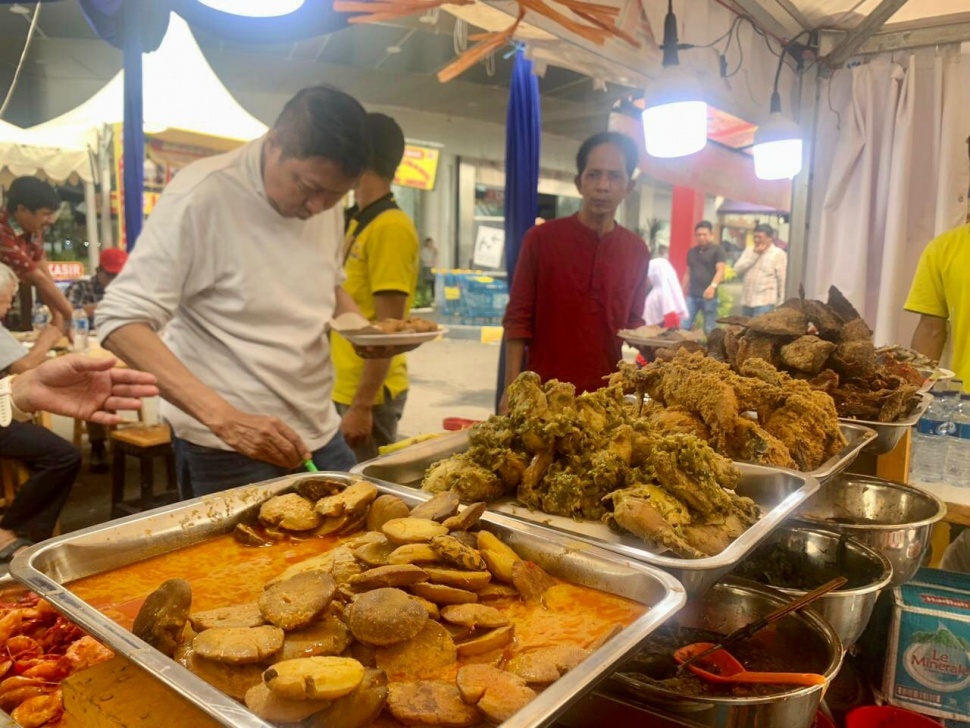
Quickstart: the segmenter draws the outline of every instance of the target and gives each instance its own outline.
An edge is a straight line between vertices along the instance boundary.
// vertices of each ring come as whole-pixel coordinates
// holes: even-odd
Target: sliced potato
[[[460,504],[460,499],[458,494],[453,491],[445,491],[437,494],[427,501],[416,506],[410,512],[411,517],[438,521],[442,521],[456,514]]]
[[[440,624],[432,620],[428,620],[422,630],[412,639],[376,650],[375,655],[377,667],[383,670],[390,680],[428,679],[437,676],[441,669],[455,664],[457,660],[456,646],[448,631]]]
[[[345,652],[344,656],[352,657],[362,664],[367,668],[376,668],[376,648],[363,642],[355,641],[351,645]]]
[[[387,563],[392,564],[402,564],[406,563],[413,564],[438,563],[442,560],[437,552],[427,543],[411,543],[399,546],[388,556]]]
[[[365,512],[367,508],[378,496],[378,489],[374,484],[364,481],[358,481],[339,492],[321,499],[316,504],[316,511],[320,516],[329,517],[347,516],[354,519]]]
[[[428,680],[430,681],[400,682],[390,683],[387,706],[393,717],[408,726],[438,726],[444,728],[463,728],[480,722],[480,716],[475,707],[465,704],[455,684],[451,682]]]
[[[365,511],[355,516],[347,516],[347,520],[341,529],[336,533],[339,535],[346,536],[362,530],[365,526],[366,520],[366,511]]]
[[[348,624],[355,638],[368,644],[379,646],[385,646],[410,639],[419,633],[428,619],[428,612],[418,601],[399,589],[384,588],[372,590],[360,595],[349,609]]]
[[[332,550],[334,565],[331,571],[331,575],[338,584],[347,584],[351,578],[363,572],[363,568],[358,562],[354,555],[352,550],[344,545],[342,545]]]
[[[382,531],[392,543],[402,545],[410,543],[422,543],[429,542],[433,537],[447,534],[447,529],[437,522],[427,519],[408,517],[390,520],[383,525]]]
[[[271,497],[260,506],[259,515],[259,520],[266,524],[279,527],[289,531],[306,531],[316,529],[320,524],[320,515],[316,513],[312,502],[295,492]]]
[[[470,604],[449,605],[440,610],[441,618],[450,623],[469,627],[473,629],[480,628],[491,629],[505,626],[509,624],[509,620],[505,615],[495,608],[479,604],[469,603]]]
[[[292,565],[272,580],[268,582],[266,586],[271,586],[301,573],[331,573],[335,564],[334,551],[332,550],[307,559]]]
[[[465,571],[425,565],[424,570],[432,583],[475,591],[487,585],[491,579],[491,574],[487,571]]]
[[[260,662],[272,656],[280,650],[283,644],[284,636],[283,630],[275,626],[266,625],[252,628],[214,628],[206,630],[195,637],[191,646],[196,654],[207,659],[233,664],[248,664]]]
[[[514,636],[514,625],[509,625],[492,630],[483,635],[461,643],[457,647],[459,657],[466,657],[484,654],[504,647],[510,643]]]
[[[486,508],[486,502],[476,502],[466,506],[456,515],[447,519],[442,523],[451,531],[468,531],[477,525]]]
[[[513,581],[513,568],[515,563],[522,561],[516,556],[511,556],[505,551],[483,550],[479,552],[485,563],[488,570],[497,580],[510,585]]]
[[[364,564],[371,567],[383,566],[389,563],[388,558],[395,549],[395,545],[391,544],[383,534],[378,534],[383,541],[382,542],[374,541],[354,547],[352,550],[355,557]]]
[[[348,582],[351,587],[357,591],[366,591],[379,588],[408,586],[428,580],[428,576],[422,568],[409,564],[382,566],[370,569],[356,576],[351,577]]]
[[[477,541],[477,535],[474,533],[469,531],[453,530],[448,534],[470,548],[476,549],[478,548]]]
[[[518,675],[530,684],[545,684],[552,683],[568,671],[576,666],[589,655],[590,651],[575,645],[554,645],[552,646],[536,648],[516,655],[510,660],[507,666],[508,670]]]
[[[304,629],[287,633],[279,659],[284,660],[315,656],[329,656],[338,655],[345,651],[353,640],[348,627],[336,616],[328,615],[321,620],[312,624]]]
[[[536,692],[526,686],[525,682],[516,675],[489,665],[475,664],[463,666],[459,671],[456,685],[466,703],[473,704],[493,722],[501,723],[507,720],[536,696]]]
[[[386,680],[381,670],[368,669],[360,686],[351,693],[335,701],[329,709],[313,718],[309,723],[310,728],[364,728],[371,725],[384,708],[387,700],[388,690]]]
[[[459,604],[477,602],[477,596],[474,592],[448,586],[426,582],[417,584],[410,587],[411,593],[439,605]]]
[[[535,563],[530,561],[519,560],[513,564],[512,573],[512,583],[526,602],[531,602],[539,600],[545,591],[557,584],[556,580]]]
[[[494,602],[515,599],[519,597],[518,591],[514,587],[505,584],[497,583],[493,581],[477,591],[479,602]]]
[[[473,570],[486,570],[486,565],[478,551],[468,547],[452,536],[434,536],[429,543],[432,549],[447,563],[461,569]]]
[[[258,604],[261,613],[267,621],[285,630],[297,630],[308,626],[317,619],[333,599],[336,589],[336,583],[331,575],[321,572],[304,572],[269,586],[260,596]]]
[[[193,613],[189,617],[193,630],[199,632],[215,627],[254,627],[263,625],[266,621],[263,617],[256,602],[225,607]]]
[[[487,550],[507,553],[511,557],[518,559],[521,558],[512,548],[504,543],[494,534],[488,531],[482,530],[477,533],[478,545],[479,551]]]
[[[272,691],[261,681],[245,692],[245,705],[252,713],[268,721],[286,723],[294,723],[302,721],[317,713],[330,707],[332,702],[326,700],[311,700],[301,699],[297,700],[285,698]]]
[[[429,619],[438,620],[440,617],[440,611],[437,605],[427,600],[417,596],[412,595],[412,598],[423,606],[428,611]]]
[[[329,656],[317,656],[282,661],[275,663],[263,673],[263,679],[267,687],[274,693],[282,697],[297,700],[333,700],[349,694],[360,685],[364,677],[365,670],[362,664],[352,658]]]
[[[347,525],[351,521],[351,517],[347,515],[339,515],[341,516],[324,517],[321,522],[320,526],[315,529],[313,533],[317,536],[330,535],[336,534],[342,531]]]
[[[410,510],[407,504],[397,496],[389,494],[382,494],[372,503],[367,513],[366,524],[368,531],[380,531],[382,527],[387,521],[399,518],[404,518],[410,516]]]
[[[448,623],[441,623],[448,632],[456,643],[466,640],[474,634],[474,629],[463,625]]]

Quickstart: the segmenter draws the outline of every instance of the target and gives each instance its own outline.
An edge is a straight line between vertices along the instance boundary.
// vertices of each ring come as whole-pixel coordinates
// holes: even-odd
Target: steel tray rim
[[[878,438],[878,433],[870,427],[854,421],[846,421],[840,420],[839,425],[848,442],[845,448],[814,470],[804,472],[823,482],[841,473],[851,465],[862,451]],[[847,430],[853,434],[852,439],[846,434]]]
[[[918,391],[915,395],[920,399],[920,402],[910,415],[903,419],[890,422],[883,422],[864,420],[846,417],[839,417],[839,423],[863,425],[878,432],[880,430],[902,428],[908,428],[916,425],[927,409],[935,396],[929,392]]]
[[[236,701],[210,685],[178,663],[160,653],[82,600],[35,566],[35,562],[44,554],[72,541],[116,529],[119,524],[137,522],[210,504],[230,494],[258,487],[267,496],[284,491],[306,477],[350,478],[347,473],[326,472],[314,475],[292,475],[165,506],[111,522],[100,524],[37,544],[19,554],[11,565],[11,576],[49,601],[57,610],[191,702],[223,725],[244,728],[275,728],[272,724],[257,717]],[[599,648],[600,659],[593,659],[594,653],[575,669],[570,671],[502,725],[506,728],[524,728],[549,724],[573,703],[609,676],[617,666],[634,653],[645,638],[687,602],[686,590],[675,577],[640,561],[623,559],[619,554],[583,541],[582,553],[653,580],[664,592],[661,599],[633,622]],[[485,512],[482,521],[534,539],[543,540],[564,552],[577,551],[576,544],[549,529],[536,529],[532,525],[499,513]],[[353,475],[356,479],[370,480],[386,491],[397,493],[397,488],[365,476]],[[409,488],[408,497],[422,501],[429,495]]]

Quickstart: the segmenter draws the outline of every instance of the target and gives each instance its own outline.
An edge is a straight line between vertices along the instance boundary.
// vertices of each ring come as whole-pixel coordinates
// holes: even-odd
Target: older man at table
[[[179,485],[183,496],[200,495],[290,473],[311,457],[319,469],[347,470],[356,460],[339,431],[340,421],[332,402],[333,374],[326,325],[336,314],[360,311],[341,284],[342,218],[335,206],[354,186],[370,159],[365,110],[350,96],[325,85],[302,90],[287,103],[269,134],[229,153],[197,161],[182,170],[167,187],[146,224],[125,270],[111,286],[96,315],[102,344],[131,365],[157,375],[163,398],[162,414],[174,430]],[[164,340],[156,333],[166,326]]]
[[[27,422],[13,422],[0,429],[0,456],[23,461],[31,476],[18,490],[13,502],[7,507],[0,522],[0,566],[8,564],[17,552],[34,542],[50,537],[60,512],[69,495],[81,464],[81,454],[68,442],[46,429]],[[50,348],[62,334],[53,326],[48,326],[29,350],[0,325],[0,374],[18,374],[33,369],[43,363]],[[6,265],[0,264],[0,319],[8,312],[18,286],[17,275]]]

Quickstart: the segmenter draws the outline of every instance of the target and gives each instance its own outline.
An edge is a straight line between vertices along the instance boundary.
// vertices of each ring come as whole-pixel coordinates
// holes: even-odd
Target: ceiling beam
[[[872,54],[897,50],[903,50],[966,42],[970,41],[970,21],[942,25],[887,32],[873,35],[858,49],[857,54]]]
[[[763,0],[733,0],[733,4],[740,8],[757,26],[769,34],[781,39],[791,38],[801,30],[808,29],[801,25],[801,21],[791,15],[798,27],[794,27],[794,24],[787,24],[765,7]]]
[[[792,0],[776,0],[781,7],[800,25],[803,30],[813,30],[813,25],[810,20],[798,7]]]
[[[821,59],[828,68],[839,68],[851,57],[856,54],[866,41],[873,35],[905,4],[908,0],[882,0],[878,6],[869,13],[853,30],[846,34],[842,40],[831,52]]]

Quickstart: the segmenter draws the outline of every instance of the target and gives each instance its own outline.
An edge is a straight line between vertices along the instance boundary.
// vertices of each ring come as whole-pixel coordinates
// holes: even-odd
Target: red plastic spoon
[[[810,673],[768,672],[747,671],[741,662],[724,649],[718,649],[698,659],[687,666],[690,671],[699,677],[714,683],[781,684],[788,684],[806,686],[822,685],[827,681],[823,675]],[[715,646],[713,643],[694,643],[676,650],[673,657],[682,664]]]

